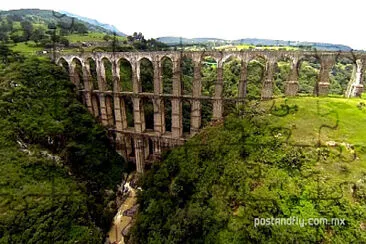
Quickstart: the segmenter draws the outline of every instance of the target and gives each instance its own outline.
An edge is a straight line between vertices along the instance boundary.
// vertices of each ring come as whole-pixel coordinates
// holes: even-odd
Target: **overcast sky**
[[[114,25],[121,31],[129,35],[135,32],[141,32],[147,37],[174,36],[191,37],[213,37],[227,39],[252,38],[262,38],[280,40],[326,42],[348,45],[355,49],[366,49],[365,19],[366,9],[366,1],[360,0],[334,1],[328,0],[224,0],[219,1],[207,0],[118,0],[106,1],[62,0],[58,1],[46,0],[1,0],[0,9],[4,10],[24,8],[36,8],[58,10],[64,10],[79,15],[95,19],[101,22]]]

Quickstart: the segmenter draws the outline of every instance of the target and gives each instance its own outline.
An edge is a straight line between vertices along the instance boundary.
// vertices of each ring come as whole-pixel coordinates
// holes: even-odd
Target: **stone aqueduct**
[[[299,64],[304,58],[315,57],[320,61],[320,71],[315,89],[317,95],[327,95],[329,86],[329,74],[338,57],[344,57],[354,61],[353,83],[348,92],[351,96],[357,96],[362,90],[362,83],[366,60],[366,54],[361,52],[326,52],[304,51],[249,51],[223,51],[188,52],[172,51],[100,53],[90,53],[74,55],[59,55],[56,60],[57,64],[67,63],[71,81],[75,84],[83,82],[83,89],[78,89],[89,111],[100,119],[103,125],[107,126],[114,134],[117,151],[127,159],[135,161],[138,173],[144,172],[145,162],[159,158],[164,149],[183,144],[187,139],[199,131],[201,124],[201,102],[204,100],[213,102],[212,120],[220,120],[223,116],[223,103],[227,98],[223,97],[223,63],[231,57],[238,59],[241,63],[240,77],[236,102],[246,98],[247,64],[257,57],[263,57],[266,61],[262,83],[261,99],[269,99],[273,97],[274,77],[274,69],[276,62],[285,59],[289,60],[291,65],[291,71],[286,82],[285,91],[285,96],[296,96],[298,91],[298,78]],[[205,57],[212,57],[217,63],[217,79],[214,85],[214,93],[212,97],[202,96],[201,91],[201,62]],[[182,57],[190,58],[193,62],[194,72],[192,88],[192,94],[188,95],[182,94],[181,77],[181,63]],[[149,59],[153,66],[153,92],[143,92],[141,82],[140,71],[141,59]],[[163,58],[168,58],[172,61],[173,78],[171,94],[163,94],[162,63]],[[121,91],[120,60],[128,61],[131,64],[133,91]],[[153,118],[154,124],[153,129],[146,129],[143,105],[143,99],[150,99],[153,103],[154,114]],[[182,100],[189,101],[191,106],[190,119],[190,133],[183,133],[182,116]],[[171,131],[165,131],[164,100],[169,99],[171,103]],[[113,88],[108,90],[106,84],[106,74],[103,59],[108,59],[112,65]],[[131,99],[133,106],[133,127],[127,125],[125,98]],[[98,88],[93,87],[89,59],[95,60]],[[76,74],[75,60],[82,65],[82,81]],[[107,98],[113,96],[113,100]]]

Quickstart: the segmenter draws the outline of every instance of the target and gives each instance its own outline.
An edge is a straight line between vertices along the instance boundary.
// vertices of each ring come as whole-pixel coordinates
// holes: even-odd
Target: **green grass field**
[[[27,56],[30,55],[36,55],[37,51],[40,51],[44,49],[45,48],[39,47],[37,47],[33,41],[30,41],[26,43],[24,42],[18,43],[15,45],[13,45],[9,46],[12,51],[18,52]]]
[[[366,99],[351,99],[322,97],[295,97],[286,99],[282,98],[271,101],[267,101],[263,103],[267,109],[274,103],[274,106],[279,107],[282,105],[287,104],[290,108],[296,105],[298,108],[298,112],[281,117],[273,116],[273,121],[280,126],[297,126],[293,130],[292,139],[306,143],[315,143],[318,139],[318,130],[320,125],[325,124],[332,126],[337,125],[337,119],[338,121],[338,127],[335,129],[331,129],[325,128],[320,135],[321,142],[325,142],[328,140],[346,141],[353,144],[364,146],[366,147],[366,108],[359,109],[358,107],[360,103],[365,103]]]
[[[106,41],[102,38],[107,34],[103,33],[92,32],[84,35],[78,34],[73,34],[65,37],[72,43],[81,42],[104,42]],[[119,42],[120,41],[127,40],[125,39],[127,38],[118,36],[117,38]],[[113,35],[109,35],[112,37],[113,37]]]
[[[321,156],[317,166],[320,171],[324,172],[332,179],[336,181],[345,181],[343,180],[356,181],[361,179],[366,172],[366,106],[361,105],[366,103],[366,99],[357,98],[351,99],[322,97],[318,98],[314,97],[295,97],[293,98],[282,98],[263,102],[260,106],[270,112],[267,116],[271,116],[271,127],[286,128],[287,132],[283,129],[277,135],[279,140],[285,141],[288,137],[288,143],[298,145],[304,145],[317,147],[320,142],[319,152]],[[327,152],[333,152],[333,158],[327,156]],[[287,114],[287,108],[290,108],[290,113]],[[297,105],[297,112],[293,111]]]
[[[29,56],[36,55],[38,51],[42,51],[46,48],[38,47],[33,41],[29,41],[27,42],[23,42],[9,45],[10,49],[13,51],[18,52],[26,56]],[[75,34],[70,35],[65,37],[70,41],[70,44],[74,43],[87,42],[104,42],[106,41],[102,38],[106,35],[103,33],[99,33],[93,32],[85,35]],[[80,52],[80,50],[76,48],[64,48],[62,53],[71,53]],[[94,47],[84,47],[83,50],[85,51],[89,51],[93,50]],[[126,40],[126,37],[117,37],[119,42],[120,41]]]

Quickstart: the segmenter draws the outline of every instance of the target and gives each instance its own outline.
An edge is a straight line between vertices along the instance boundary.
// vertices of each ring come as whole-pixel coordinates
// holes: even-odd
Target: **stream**
[[[130,179],[125,183],[123,188],[124,192],[123,195],[128,194],[127,198],[125,199],[119,208],[118,211],[113,220],[113,223],[108,233],[107,239],[105,243],[116,244],[124,244],[124,238],[122,234],[123,230],[125,229],[129,229],[131,225],[129,225],[132,220],[132,217],[128,216],[123,216],[123,213],[127,210],[131,209],[132,208],[136,205],[136,192],[137,190],[130,186],[131,179]]]

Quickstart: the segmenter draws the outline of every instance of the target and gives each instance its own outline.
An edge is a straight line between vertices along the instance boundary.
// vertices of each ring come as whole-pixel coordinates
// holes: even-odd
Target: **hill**
[[[39,55],[41,51],[47,50],[53,48],[53,37],[56,42],[56,46],[59,50],[66,49],[71,52],[76,52],[83,48],[90,50],[100,46],[110,46],[112,43],[107,41],[113,39],[113,33],[107,25],[103,25],[96,21],[85,21],[67,16],[67,15],[49,10],[31,9],[19,9],[21,10],[0,11],[0,40],[8,45],[13,50],[28,55]],[[118,41],[123,41],[127,38],[120,36],[116,36]]]
[[[80,20],[88,23],[94,26],[98,26],[104,28],[104,29],[109,31],[113,33],[115,33],[120,36],[127,36],[126,34],[120,31],[113,25],[100,23],[100,22],[94,19],[89,18],[85,17],[70,13],[66,11],[60,11],[60,13],[65,14],[68,16],[76,18]]]
[[[140,208],[130,239],[133,243],[324,243],[349,243],[366,241],[365,223],[366,185],[366,150],[364,125],[366,121],[365,100],[357,99],[321,98],[302,97],[270,101],[249,103],[230,116],[222,123],[208,127],[180,148],[175,149],[166,155],[162,163],[155,165],[142,182],[143,191],[139,193],[138,201]],[[340,218],[344,223],[336,222]]]
[[[51,10],[31,9],[20,9],[18,10],[0,11],[0,17],[3,24],[7,24],[11,23],[15,29],[19,26],[20,22],[25,21],[29,21],[34,27],[38,27],[44,29],[44,30],[48,29],[48,25],[58,25],[60,21],[64,22],[66,24],[71,24],[71,18],[66,16],[61,13],[56,12]],[[96,24],[93,24],[76,18],[74,25],[84,24],[87,30],[92,32],[113,33],[110,30]]]

